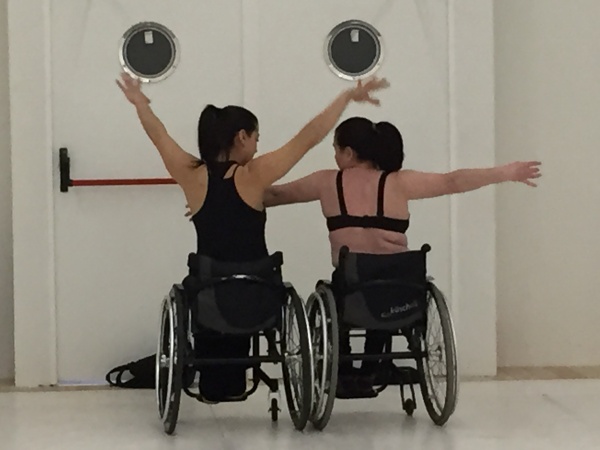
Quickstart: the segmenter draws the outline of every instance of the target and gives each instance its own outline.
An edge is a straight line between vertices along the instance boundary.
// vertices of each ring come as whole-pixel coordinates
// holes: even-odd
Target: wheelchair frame
[[[243,401],[255,392],[262,380],[269,388],[269,409],[273,423],[278,420],[279,408],[277,398],[273,395],[279,393],[279,380],[270,378],[259,366],[263,363],[281,363],[284,387],[289,412],[296,429],[303,430],[309,420],[314,388],[314,376],[312,346],[308,321],[304,304],[291,284],[285,283],[276,285],[259,277],[241,274],[214,278],[202,284],[199,289],[204,289],[225,283],[234,283],[241,280],[270,285],[276,289],[282,289],[282,319],[276,327],[250,335],[252,344],[252,356],[241,358],[197,358],[192,354],[194,337],[192,330],[194,318],[184,289],[181,284],[174,285],[162,303],[160,327],[155,368],[156,374],[156,399],[160,416],[166,433],[173,434],[177,424],[182,389],[189,396],[203,403],[215,403],[205,401],[200,393],[192,393],[189,386],[202,366],[213,365],[249,365],[252,369],[252,387],[239,397],[227,399],[228,402]],[[267,355],[260,355],[260,336],[266,336],[269,349]],[[299,338],[298,348],[291,348],[291,340],[296,324]],[[293,364],[299,362],[299,374],[293,370]],[[280,334],[278,343],[274,338],[276,333]],[[192,372],[193,378],[186,378]]]
[[[416,409],[414,385],[419,384],[427,412],[436,425],[441,426],[446,423],[455,410],[458,397],[458,379],[456,341],[451,315],[444,295],[435,285],[432,278],[428,276],[426,285],[427,293],[427,307],[425,311],[424,318],[400,330],[384,330],[390,333],[382,354],[367,355],[363,353],[339,354],[339,323],[336,300],[334,297],[331,282],[321,281],[309,298],[306,306],[313,337],[313,350],[315,358],[315,384],[314,403],[310,420],[315,428],[321,430],[327,426],[333,410],[338,382],[338,366],[341,361],[380,361],[380,379],[375,379],[374,388],[375,395],[363,396],[358,395],[352,398],[371,398],[378,395],[390,385],[399,385],[403,409],[411,417]],[[411,285],[397,280],[371,280],[355,286],[355,290],[374,285]],[[392,352],[392,340],[394,336],[405,336],[408,341],[408,351]],[[394,360],[414,360],[417,367],[399,367],[394,364]],[[434,336],[432,330],[434,325],[439,325],[441,342],[430,342]],[[434,374],[432,366],[441,363],[445,366],[444,374]],[[364,329],[350,326],[350,337],[361,337],[365,335],[355,333]],[[442,377],[446,385],[444,392],[437,388],[437,381]],[[408,385],[412,397],[406,398],[405,389]],[[431,248],[426,244],[421,250],[427,253]],[[381,367],[388,369],[385,375],[381,375]]]

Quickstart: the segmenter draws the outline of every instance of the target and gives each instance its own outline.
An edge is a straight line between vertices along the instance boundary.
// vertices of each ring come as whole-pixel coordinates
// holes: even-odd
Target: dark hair
[[[335,130],[335,142],[340,148],[351,147],[356,153],[359,160],[373,163],[378,169],[386,171],[397,171],[401,169],[404,160],[403,141],[401,134],[397,128],[392,124],[388,122],[384,122],[374,123],[370,120],[363,117],[352,117],[341,123]]]
[[[225,159],[229,159],[231,148],[233,147],[235,138],[239,131],[244,130],[249,134],[257,130],[258,126],[258,121],[255,115],[247,109],[237,106],[227,106],[223,108],[219,108],[213,105],[209,105],[205,107],[200,116],[198,124],[198,145],[201,160],[209,164],[218,161],[220,157],[224,155]]]

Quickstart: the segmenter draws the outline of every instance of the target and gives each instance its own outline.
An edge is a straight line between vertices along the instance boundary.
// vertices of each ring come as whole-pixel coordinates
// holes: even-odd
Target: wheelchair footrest
[[[417,369],[410,367],[399,367],[392,363],[389,367],[384,368],[382,367],[378,372],[374,382],[374,386],[395,385],[404,385],[419,384],[419,375]]]
[[[246,393],[242,395],[237,397],[232,397],[219,399],[218,401],[214,402],[214,404],[223,403],[233,403],[240,402],[244,401],[248,399],[249,395],[250,394]]]
[[[336,394],[336,399],[361,399],[374,398],[380,395],[374,390],[370,392],[355,391],[357,392],[347,391],[342,392],[338,391]]]
[[[369,376],[360,375],[356,373],[348,373],[343,375],[339,375],[336,393],[336,398],[341,399],[364,399],[377,397],[379,393],[373,388],[373,378]]]

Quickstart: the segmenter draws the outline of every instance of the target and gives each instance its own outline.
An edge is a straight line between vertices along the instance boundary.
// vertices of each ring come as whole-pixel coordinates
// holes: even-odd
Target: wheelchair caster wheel
[[[412,417],[416,407],[414,400],[410,399],[406,399],[403,404],[403,408],[407,415],[411,417]]]
[[[271,399],[271,405],[269,410],[271,414],[271,419],[273,423],[277,422],[278,420],[278,413],[280,410],[278,406],[278,402],[276,398],[272,398],[274,399]]]

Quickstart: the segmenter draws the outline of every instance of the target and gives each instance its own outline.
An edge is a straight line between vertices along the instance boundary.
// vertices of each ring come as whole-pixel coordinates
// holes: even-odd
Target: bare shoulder
[[[423,175],[427,175],[422,172],[417,171],[408,169],[402,169],[398,171],[393,173],[391,179],[401,187],[406,187],[411,185],[422,181]]]
[[[180,186],[184,193],[189,210],[194,214],[201,209],[202,206],[206,197],[208,182],[208,174],[206,166],[204,165],[189,170],[180,182]]]
[[[390,173],[387,180],[387,185],[390,190],[394,192],[399,196],[406,197],[411,183],[411,178],[414,171],[405,169],[400,170],[395,172]]]
[[[409,177],[416,172],[416,171],[408,169],[401,169],[401,170],[394,172],[391,174],[396,180],[400,181]]]
[[[439,173],[421,172],[413,170],[402,170],[398,172],[399,188],[407,197],[410,200],[416,200],[436,197],[449,194],[453,192],[452,179],[447,173]]]
[[[395,185],[399,185],[405,181],[406,177],[406,173],[411,171],[408,170],[402,169],[401,170],[393,172],[390,173],[388,177],[387,182]]]
[[[324,169],[316,171],[305,177],[298,180],[297,179],[297,183],[290,183],[289,185],[295,184],[299,184],[298,188],[305,186],[308,184],[307,188],[318,192],[320,197],[329,187],[335,185],[336,176],[339,171],[331,169]]]
[[[208,174],[207,170],[206,165],[202,164],[203,165],[190,166],[190,168],[185,174],[180,183],[181,186],[187,197],[189,191],[197,190],[199,186],[207,185],[208,179]]]
[[[339,171],[338,170],[330,169],[325,169],[314,172],[313,175],[315,181],[321,183],[326,183],[331,180],[335,179],[336,176]]]

